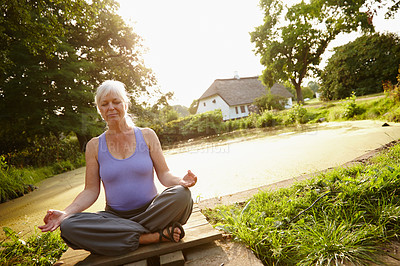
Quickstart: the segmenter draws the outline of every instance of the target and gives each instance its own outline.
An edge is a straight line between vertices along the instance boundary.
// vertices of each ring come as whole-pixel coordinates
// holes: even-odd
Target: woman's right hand
[[[66,212],[57,210],[48,210],[44,220],[45,225],[39,226],[38,228],[43,232],[53,231],[57,229],[60,225],[63,220],[68,216]]]

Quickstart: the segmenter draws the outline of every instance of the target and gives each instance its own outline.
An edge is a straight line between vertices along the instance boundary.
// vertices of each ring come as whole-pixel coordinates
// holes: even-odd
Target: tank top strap
[[[144,152],[142,151],[148,152],[149,150],[146,142],[145,141],[143,134],[140,128],[136,127],[134,127],[134,129],[136,140],[136,148],[139,148],[139,151]]]
[[[99,137],[98,151],[98,155],[103,154],[105,152],[107,152],[107,147],[105,135],[105,132],[103,132]]]

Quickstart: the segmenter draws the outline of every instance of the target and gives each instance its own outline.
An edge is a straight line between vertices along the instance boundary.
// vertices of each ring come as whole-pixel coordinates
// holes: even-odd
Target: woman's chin
[[[118,117],[108,117],[107,121],[106,119],[107,124],[117,124],[119,123],[121,119]]]

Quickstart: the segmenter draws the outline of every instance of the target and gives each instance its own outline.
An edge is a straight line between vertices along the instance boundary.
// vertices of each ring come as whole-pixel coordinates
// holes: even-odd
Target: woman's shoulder
[[[154,130],[150,128],[139,128],[141,131],[144,139],[148,146],[150,145],[150,147],[152,143],[156,143],[158,141],[158,137]]]
[[[90,152],[95,151],[99,150],[98,149],[100,136],[94,137],[88,141],[88,143],[86,145],[86,151]]]
[[[140,130],[141,130],[142,133],[145,137],[145,135],[147,136],[152,135],[156,135],[155,131],[153,129],[149,128],[144,128],[136,127]]]

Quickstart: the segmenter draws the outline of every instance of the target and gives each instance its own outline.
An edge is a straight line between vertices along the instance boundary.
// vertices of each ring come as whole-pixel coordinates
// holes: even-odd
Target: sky
[[[142,37],[142,43],[147,50],[143,57],[145,65],[152,69],[158,82],[156,87],[165,93],[170,91],[174,92],[174,99],[169,103],[173,105],[178,104],[189,107],[193,100],[198,99],[209,87],[215,79],[233,78],[236,71],[240,77],[249,77],[261,75],[264,68],[260,63],[260,57],[254,53],[254,45],[250,40],[250,32],[254,31],[254,28],[262,24],[263,18],[262,12],[258,5],[259,0],[204,0],[200,1],[186,0],[118,0],[120,7],[118,12],[128,24],[132,26],[135,33]],[[373,22],[379,32],[386,31],[395,32],[400,35],[400,15],[391,20],[383,20],[383,14],[374,17]],[[324,57],[325,61],[332,53],[330,52],[333,47],[345,44],[360,35],[354,34],[341,36],[330,44]]]

